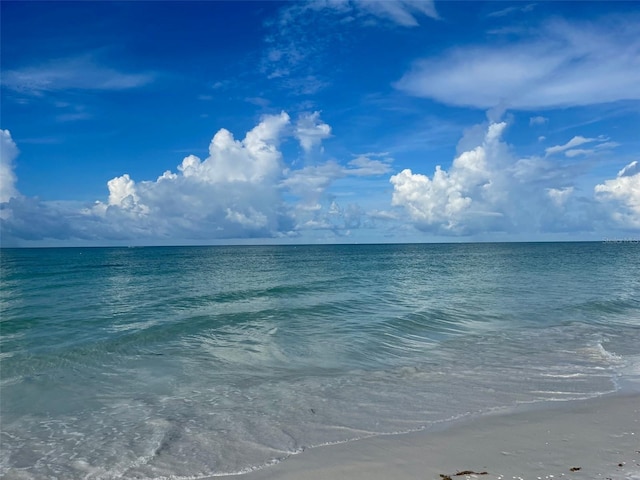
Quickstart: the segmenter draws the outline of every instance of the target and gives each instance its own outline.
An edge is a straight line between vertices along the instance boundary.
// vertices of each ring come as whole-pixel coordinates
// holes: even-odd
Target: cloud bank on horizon
[[[405,0],[382,2],[348,1],[295,3],[263,12],[261,47],[245,54],[258,61],[256,75],[250,77],[241,61],[233,79],[212,81],[210,72],[203,76],[194,94],[155,64],[136,69],[104,59],[105,49],[92,53],[73,51],[61,56],[18,62],[12,54],[26,48],[26,40],[19,41],[3,63],[3,122],[18,124],[0,131],[0,219],[2,246],[86,244],[162,244],[250,242],[292,243],[296,242],[596,239],[639,235],[640,227],[640,15],[625,15],[603,3],[595,14],[572,18],[569,12],[534,13],[543,7],[487,3],[477,11],[482,37],[456,42],[449,40],[420,52],[407,47],[407,40],[431,38],[430,30],[459,20],[450,4]],[[149,128],[134,133],[154,142],[152,149],[131,135],[135,124],[126,124],[130,110],[150,111],[149,96],[189,95],[194,114],[189,127],[149,116]],[[125,148],[106,152],[104,160],[91,163],[91,146],[109,126]],[[73,198],[64,190],[83,182],[82,170],[92,167],[103,190]],[[204,155],[202,145],[176,149],[176,137],[202,139],[214,116],[215,132]],[[37,175],[50,169],[48,198],[22,191],[24,185],[38,187]],[[37,114],[50,119],[46,135],[28,122]],[[27,22],[27,14],[13,3],[2,10]],[[253,124],[238,120],[235,109],[249,109]],[[323,39],[313,39],[315,21],[318,29],[333,25]],[[372,64],[358,54],[379,48]],[[336,42],[342,42],[346,55],[331,55]],[[180,163],[174,159],[176,150],[188,150]],[[216,106],[205,115],[198,110],[209,103]],[[164,105],[186,116],[190,109]],[[121,125],[106,124],[108,116],[121,120]],[[197,8],[234,8],[227,3]],[[114,158],[136,159],[114,166]],[[402,62],[394,61],[403,45]],[[159,149],[169,160],[157,160]],[[64,166],[70,154],[77,159]],[[196,60],[206,54],[195,50]]]
[[[298,237],[304,229],[324,229],[343,233],[383,218],[378,211],[367,212],[351,204],[345,214],[334,200],[325,211],[319,200],[333,183],[340,178],[385,175],[391,170],[391,163],[363,155],[353,160],[345,167],[334,161],[292,170],[285,168],[278,145],[290,123],[289,115],[284,112],[276,116],[267,116],[241,140],[236,140],[228,130],[222,129],[215,134],[209,146],[209,156],[203,160],[193,155],[185,157],[175,172],[166,171],[154,181],[135,182],[127,173],[109,180],[107,202],[98,200],[91,206],[72,206],[25,197],[17,192],[11,163],[18,151],[8,131],[1,131],[3,164],[2,205],[0,217],[5,235],[32,240],[46,239],[121,240],[195,239],[272,238]],[[502,122],[485,125],[471,133],[477,145],[458,154],[447,171],[438,165],[431,177],[406,169],[388,178],[393,187],[391,205],[401,210],[386,215],[386,221],[408,221],[419,230],[449,237],[491,232],[523,233],[589,231],[598,227],[640,229],[640,169],[638,161],[631,162],[614,177],[596,185],[592,192],[575,193],[570,172],[576,165],[557,167],[543,156],[517,158],[501,137],[508,124]],[[326,124],[318,122],[312,130],[307,123],[310,118],[320,121],[315,112],[302,120],[307,129],[322,134],[328,130]],[[310,143],[296,131],[287,134],[296,136],[305,150]],[[295,201],[284,201],[287,195],[295,197]],[[308,136],[316,141],[318,134],[313,133]]]

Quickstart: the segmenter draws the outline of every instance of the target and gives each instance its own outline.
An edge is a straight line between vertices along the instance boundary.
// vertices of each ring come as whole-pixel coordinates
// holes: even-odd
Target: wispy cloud
[[[259,97],[255,96],[257,97],[246,97],[244,100],[249,103],[257,106],[262,108],[266,108],[270,106],[271,102],[267,99],[263,97]]]
[[[419,60],[394,86],[411,95],[430,98],[446,104],[475,107],[484,109],[503,104],[506,108],[523,110],[588,105],[625,100],[640,100],[640,16],[603,18],[596,22],[580,24],[557,20],[546,23],[534,32],[524,33],[515,42],[465,46],[450,50],[441,56]]]
[[[319,199],[326,191],[332,183],[339,179],[350,177],[380,176],[389,173],[391,169],[390,165],[391,159],[385,156],[381,159],[371,158],[376,154],[367,154],[358,156],[349,162],[347,166],[342,165],[333,159],[317,165],[310,165],[298,170],[288,170],[282,182],[282,186],[296,196],[302,199],[302,204],[308,208],[317,206]]]
[[[426,16],[435,19],[439,18],[433,1],[427,0],[389,0],[385,1],[373,0],[354,0],[349,2],[353,11],[357,14],[368,14],[379,18],[388,20],[398,25],[405,27],[414,27],[419,25],[419,17]]]
[[[370,19],[375,18],[388,21],[396,25],[404,27],[414,27],[419,25],[421,17],[427,17],[438,20],[439,16],[432,0],[340,0],[336,1],[311,1],[298,4],[285,10],[281,17],[281,22],[293,22],[303,13],[309,12],[333,14],[347,22],[358,20],[366,22],[370,25]]]
[[[589,149],[570,149],[565,151],[565,155],[570,158],[578,156],[587,156],[592,155],[613,149],[621,145],[617,142],[604,142],[599,144],[598,144]]]
[[[46,136],[41,137],[32,137],[20,138],[16,141],[21,144],[44,145],[54,145],[63,143],[63,139],[58,137]]]
[[[93,116],[87,112],[76,112],[74,113],[67,113],[61,114],[56,116],[56,120],[60,122],[71,122],[89,119]]]
[[[354,159],[349,162],[350,169],[349,170],[350,174],[360,176],[379,175],[388,174],[391,170],[391,164],[393,160],[387,152],[373,153],[374,152],[356,155]]]
[[[262,60],[262,70],[269,79],[281,82],[283,87],[298,95],[311,95],[327,86],[327,81],[320,78],[320,72],[334,50],[348,48],[345,42],[345,25],[349,24],[349,28],[389,25],[400,28],[417,27],[424,18],[435,19],[439,18],[432,0],[339,0],[337,1],[321,1],[293,2],[281,10],[277,18],[266,24],[271,33],[265,37],[266,48]],[[324,31],[322,36],[317,35],[318,30]]]
[[[98,64],[90,55],[60,59],[42,64],[5,71],[2,78],[2,85],[12,90],[31,95],[42,95],[47,92],[66,90],[125,90],[144,86],[154,81],[155,77],[152,73],[129,73]]]
[[[549,119],[546,117],[540,116],[536,116],[534,117],[530,117],[529,122],[529,126],[534,126],[543,125],[547,123]]]
[[[558,145],[547,148],[545,150],[546,155],[550,155],[568,150],[568,149],[582,145],[586,143],[594,142],[598,140],[597,138],[587,138],[580,136],[575,136],[570,140],[566,143],[562,145]]]
[[[565,156],[570,157],[575,157],[581,155],[589,155],[601,151],[609,150],[619,146],[620,143],[608,141],[609,139],[603,135],[596,138],[588,138],[580,136],[575,136],[565,144],[549,147],[545,149],[546,156],[564,152]],[[576,147],[586,144],[594,144],[593,147],[588,149],[577,149]]]
[[[523,6],[517,5],[519,6],[512,6],[501,9],[487,14],[487,17],[490,18],[504,17],[516,13],[527,13],[532,11],[536,7],[536,3],[532,3]]]

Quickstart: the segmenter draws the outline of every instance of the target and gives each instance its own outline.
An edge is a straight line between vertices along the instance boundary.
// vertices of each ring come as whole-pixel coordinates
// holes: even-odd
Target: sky
[[[640,238],[640,5],[636,2],[464,2],[416,0],[322,0],[307,2],[234,1],[44,2],[2,0],[0,4],[1,31],[0,192],[1,246],[160,245],[620,240]]]

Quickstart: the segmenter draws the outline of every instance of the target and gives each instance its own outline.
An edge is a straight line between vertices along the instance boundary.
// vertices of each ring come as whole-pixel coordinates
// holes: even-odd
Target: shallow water
[[[1,472],[8,478],[186,478],[246,471],[272,463],[308,447],[387,433],[417,430],[454,419],[526,403],[584,399],[620,389],[640,389],[640,245],[632,243],[543,243],[539,244],[484,244],[46,249],[2,250],[0,385],[2,429]]]

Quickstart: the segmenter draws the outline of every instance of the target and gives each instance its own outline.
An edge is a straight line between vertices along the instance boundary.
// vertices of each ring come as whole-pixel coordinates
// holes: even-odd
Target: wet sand
[[[248,480],[294,480],[360,479],[364,480],[417,479],[431,480],[476,478],[490,480],[585,479],[640,480],[640,395],[610,395],[605,397],[575,402],[560,402],[538,406],[525,406],[506,414],[495,414],[457,422],[446,427],[407,434],[375,437],[347,443],[311,448],[280,463],[242,476]]]

